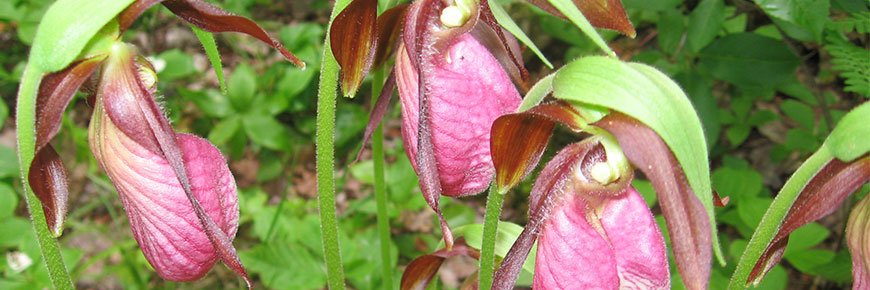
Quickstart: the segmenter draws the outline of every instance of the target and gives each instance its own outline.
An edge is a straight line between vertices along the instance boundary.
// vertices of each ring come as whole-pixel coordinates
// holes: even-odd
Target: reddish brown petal
[[[730,197],[726,196],[724,199],[720,197],[717,191],[713,189],[713,202],[714,206],[719,207],[725,207],[728,203],[730,201]]]
[[[630,37],[634,38],[636,34],[633,26],[628,18],[622,5],[619,0],[573,0],[574,3],[593,26],[609,29],[616,30]],[[561,12],[550,4],[548,0],[526,0],[530,3],[560,18],[566,18]]]
[[[606,130],[615,136],[628,159],[647,175],[656,191],[667,225],[677,266],[684,282],[688,289],[707,289],[710,273],[712,254],[712,244],[708,217],[702,204],[693,193],[684,174],[682,169],[671,151],[661,138],[651,129],[638,121],[620,113],[614,112],[594,124]]]
[[[119,14],[118,19],[120,30],[119,34],[123,34],[142,13],[149,8],[158,3],[165,1],[166,0],[137,0],[129,6],[123,11]]]
[[[383,87],[376,103],[369,117],[369,119],[364,132],[364,138],[360,149],[354,162],[353,163],[360,161],[363,150],[370,140],[374,132],[380,124],[385,113],[396,86],[395,72],[391,71]]]
[[[37,151],[48,143],[56,134],[60,127],[64,111],[78,89],[92,74],[105,57],[95,57],[72,64],[64,70],[46,75],[40,84],[37,99],[36,124],[36,137],[37,141],[36,145]]]
[[[55,237],[60,236],[63,231],[63,225],[67,211],[68,190],[67,175],[63,163],[54,148],[50,145],[46,145],[40,149],[34,157],[29,170],[28,180],[34,193],[40,201],[44,212],[48,228]]]
[[[68,188],[67,183],[67,175],[62,160],[49,142],[56,134],[60,127],[64,111],[80,86],[86,81],[105,57],[98,57],[85,60],[72,64],[64,70],[46,75],[41,82],[37,98],[36,124],[36,138],[35,155],[30,167],[28,180],[34,193],[42,204],[49,230],[58,237],[63,231],[63,224],[67,211]]]
[[[300,60],[290,52],[284,48],[282,44],[277,40],[269,36],[259,25],[248,19],[231,13],[202,1],[196,0],[168,0],[161,3],[177,16],[190,23],[206,31],[214,33],[230,31],[244,33],[252,36],[276,49],[286,58],[301,68],[305,68],[305,63]]]
[[[422,256],[415,259],[407,266],[401,280],[400,289],[405,290],[422,290],[426,288],[439,269],[444,260],[448,258],[460,255],[468,256],[479,260],[479,252],[466,244],[464,239],[460,238],[452,248],[448,248],[442,249],[434,253]]]
[[[518,276],[523,264],[540,232],[542,227],[550,212],[562,198],[565,191],[566,184],[577,165],[581,162],[582,158],[595,144],[589,142],[570,144],[553,157],[542,170],[531,191],[529,207],[529,221],[505,257],[495,274],[492,289],[503,290],[512,289]]]
[[[528,113],[519,113],[501,116],[492,124],[491,141],[491,153],[496,172],[496,181],[498,192],[503,194],[518,183],[535,168],[541,157],[552,134],[555,122],[539,115]]]
[[[384,64],[394,53],[400,42],[402,28],[409,4],[403,3],[392,8],[382,13],[377,19],[377,41],[375,59],[372,67],[377,68]]]
[[[487,25],[476,25],[472,32],[478,40],[488,48],[499,61],[502,66],[509,74],[512,80],[525,91],[528,91],[529,72],[525,68],[523,64],[522,57],[519,45],[513,36],[505,32],[503,28],[499,25],[486,1],[480,1],[480,19]]]
[[[870,179],[870,155],[848,163],[833,159],[824,166],[804,187],[795,201],[792,205],[779,230],[760,257],[749,276],[747,283],[760,279],[775,265],[780,261],[785,250],[790,233],[802,226],[831,214],[844,202],[847,197]]]
[[[346,97],[352,97],[356,92],[371,67],[376,50],[377,6],[377,0],[353,0],[343,11],[336,16],[330,28],[330,43],[331,49],[341,69],[341,86]]]

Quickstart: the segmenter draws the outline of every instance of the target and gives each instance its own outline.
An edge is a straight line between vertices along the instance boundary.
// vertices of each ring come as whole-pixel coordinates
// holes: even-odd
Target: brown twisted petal
[[[758,260],[747,280],[747,284],[758,281],[775,265],[780,261],[785,251],[790,233],[802,226],[831,214],[840,207],[847,197],[870,179],[870,156],[864,156],[852,162],[846,163],[833,158],[818,172],[813,177],[801,191],[789,210],[778,231]]]
[[[636,36],[635,30],[627,16],[620,0],[573,0],[574,4],[583,14],[592,25],[597,27],[616,30],[632,38]],[[566,18],[561,12],[550,4],[548,0],[526,0],[530,3],[560,18]]]
[[[277,50],[287,59],[299,67],[304,68],[305,64],[289,51],[277,40],[268,35],[261,27],[251,20],[231,13],[200,0],[139,0],[128,6],[119,16],[120,30],[122,34],[145,10],[158,3],[162,4],[177,16],[185,21],[206,31],[214,33],[231,31],[247,34],[256,38]]]
[[[68,189],[66,172],[62,161],[56,151],[49,143],[59,130],[64,111],[80,86],[89,78],[105,57],[96,57],[73,63],[64,70],[46,75],[41,81],[37,97],[36,125],[36,137],[35,156],[30,165],[28,180],[34,193],[40,201],[45,214],[48,227],[54,236],[60,236],[62,232],[67,209]]]
[[[354,0],[336,16],[331,25],[329,34],[331,50],[337,62],[341,68],[341,87],[346,97],[353,97],[372,65],[375,56],[377,41],[377,0]]]
[[[478,260],[481,254],[476,250],[467,245],[464,239],[460,237],[452,248],[447,248],[416,258],[406,267],[401,279],[400,290],[422,290],[426,288],[434,277],[443,262],[448,258],[461,255],[471,257]]]

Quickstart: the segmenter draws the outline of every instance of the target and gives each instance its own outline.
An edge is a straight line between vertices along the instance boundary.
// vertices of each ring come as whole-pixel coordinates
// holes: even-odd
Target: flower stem
[[[390,256],[390,232],[389,217],[387,211],[387,194],[385,186],[383,142],[383,130],[382,125],[378,125],[373,134],[372,141],[372,145],[374,168],[374,188],[376,197],[377,211],[377,223],[381,252],[381,257],[383,280],[383,289],[391,289],[393,285],[392,276],[392,268]],[[374,107],[383,88],[384,78],[384,73],[383,69],[378,69],[373,73],[372,88],[372,107]]]
[[[495,182],[493,182],[490,188],[488,195],[484,220],[483,233],[483,238],[481,248],[479,278],[479,289],[491,289],[494,270],[495,257],[494,253],[498,227],[498,223],[502,209],[504,199],[504,195],[496,190]]]
[[[321,236],[327,270],[328,285],[330,289],[345,289],[344,276],[340,252],[335,204],[334,148],[336,99],[339,71],[339,67],[331,50],[330,45],[329,26],[324,41],[317,105],[316,126],[316,169],[318,196],[321,224]],[[341,0],[336,2],[330,18],[330,28],[333,20],[343,7],[349,5],[349,0]]]
[[[31,190],[28,180],[29,169],[35,153],[35,120],[37,92],[43,73],[34,67],[31,60],[29,61],[21,81],[17,102],[16,119],[19,161],[19,166],[25,197],[33,228],[36,234],[37,242],[47,269],[52,285],[55,289],[75,289],[62,257],[58,243],[48,228],[41,202],[37,198]]]

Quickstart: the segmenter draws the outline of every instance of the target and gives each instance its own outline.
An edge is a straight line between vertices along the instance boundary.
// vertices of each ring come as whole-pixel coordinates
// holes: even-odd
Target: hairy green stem
[[[374,188],[376,197],[377,211],[377,223],[381,253],[381,258],[384,289],[392,288],[393,283],[392,278],[392,271],[390,255],[390,232],[389,217],[387,211],[387,194],[385,184],[384,166],[383,137],[382,125],[378,125],[372,137],[372,145],[374,169]],[[372,108],[374,108],[383,87],[384,79],[384,73],[383,69],[378,69],[373,73],[372,86]]]
[[[336,98],[338,83],[339,67],[331,49],[329,32],[332,22],[341,9],[349,4],[349,0],[341,0],[336,2],[330,18],[330,23],[324,40],[317,106],[316,125],[316,167],[318,198],[321,224],[321,236],[327,271],[329,289],[345,289],[345,280],[340,252],[335,203],[334,144],[336,113]]]
[[[483,238],[481,248],[479,278],[479,289],[490,289],[492,284],[495,260],[495,254],[494,254],[498,228],[498,224],[504,200],[504,194],[497,191],[495,182],[493,182],[489,191],[486,206],[486,211],[484,219],[483,234]]]
[[[35,120],[37,92],[43,73],[32,65],[32,61],[29,61],[22,78],[17,101],[16,118],[19,165],[25,197],[33,228],[36,234],[37,241],[52,284],[55,289],[75,289],[62,257],[58,243],[48,228],[41,202],[37,198],[31,190],[28,180],[29,169],[35,153]]]

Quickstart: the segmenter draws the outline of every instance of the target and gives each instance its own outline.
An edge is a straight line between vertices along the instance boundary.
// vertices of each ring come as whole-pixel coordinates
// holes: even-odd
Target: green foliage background
[[[798,165],[817,148],[846,111],[870,98],[870,10],[865,0],[661,0],[626,0],[622,1],[639,35],[633,40],[611,31],[600,31],[620,58],[653,65],[680,82],[701,117],[710,150],[713,185],[720,195],[732,198],[726,207],[715,209],[727,265],[714,264],[711,289],[724,289],[738,259],[777,190]],[[240,187],[241,220],[235,246],[258,287],[281,289],[320,289],[326,284],[316,207],[313,152],[316,81],[329,7],[329,1],[229,0],[215,3],[235,13],[253,18],[309,65],[305,71],[280,60],[276,53],[245,36],[225,33],[216,37],[227,77],[227,91],[222,93],[214,72],[190,29],[163,8],[148,10],[124,37],[137,45],[157,66],[162,101],[176,129],[205,136],[225,152]],[[155,275],[136,245],[114,188],[95,163],[87,146],[87,126],[90,110],[81,97],[71,105],[55,143],[71,174],[71,209],[66,230],[60,241],[64,258],[77,286],[134,289],[240,287],[244,283],[225,267],[217,267],[202,280],[191,283],[166,282]],[[51,0],[12,0],[0,2],[0,194],[0,249],[7,257],[0,264],[0,289],[30,289],[50,287],[27,216],[19,185],[12,116],[17,87],[38,22]],[[341,99],[338,104],[336,138],[342,255],[348,283],[354,289],[385,289],[398,287],[381,283],[371,161],[351,164],[367,121],[370,97],[364,94],[354,99]],[[841,210],[793,233],[782,263],[774,268],[759,288],[764,289],[836,288],[849,286],[851,261],[844,243],[844,228],[849,206],[867,191],[867,186]],[[439,248],[438,223],[420,195],[416,177],[404,153],[399,132],[399,110],[393,108],[386,118],[387,184],[392,233],[394,283],[398,283],[403,268],[411,259]],[[519,1],[497,1],[557,69],[576,57],[600,53],[597,47],[572,24]],[[485,199],[481,196],[441,201],[448,222],[471,240],[478,236]],[[525,224],[529,179],[508,195],[503,220]],[[444,280],[435,287],[449,289],[458,286],[450,273],[464,279],[472,262],[464,261],[450,267]],[[523,54],[534,81],[553,72],[530,50]],[[635,183],[658,215],[651,187],[641,179]],[[550,148],[560,148],[577,137],[560,131]],[[675,269],[671,269],[675,290],[682,286]],[[367,80],[359,92],[369,92]],[[528,285],[530,277],[523,277],[520,284]]]

